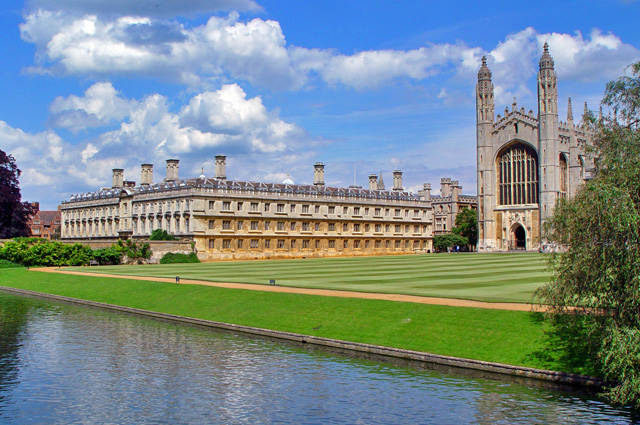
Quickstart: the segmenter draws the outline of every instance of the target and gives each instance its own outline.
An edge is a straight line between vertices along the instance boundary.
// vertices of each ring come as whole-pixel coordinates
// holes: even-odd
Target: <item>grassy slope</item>
[[[148,266],[115,266],[83,268],[84,271],[159,277],[176,277],[213,281],[267,284],[270,279],[275,279],[279,285],[300,287],[337,289],[368,292],[394,293],[453,298],[470,299],[493,302],[531,302],[534,290],[548,281],[549,276],[545,266],[545,256],[535,254],[445,254],[367,257],[265,261],[248,261]]]
[[[559,364],[551,360],[542,360],[533,354],[542,348],[543,330],[538,315],[522,312],[461,308],[374,300],[352,299],[228,289],[191,285],[181,285],[110,278],[77,276],[37,272],[20,269],[0,269],[1,285],[193,317],[271,329],[422,351],[439,354],[558,370]],[[575,368],[571,372],[585,372]]]

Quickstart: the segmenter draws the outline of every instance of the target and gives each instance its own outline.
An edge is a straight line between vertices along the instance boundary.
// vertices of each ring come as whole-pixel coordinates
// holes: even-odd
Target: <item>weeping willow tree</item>
[[[602,117],[587,117],[596,136],[590,153],[596,158],[594,177],[583,186],[572,199],[559,201],[546,228],[546,238],[563,246],[567,250],[552,255],[550,261],[553,272],[552,281],[536,293],[544,303],[552,307],[551,319],[556,327],[571,322],[584,333],[584,341],[598,369],[610,384],[606,389],[606,395],[615,403],[640,405],[640,62],[630,66],[631,76],[625,76],[607,84],[602,104],[612,110],[610,115]]]

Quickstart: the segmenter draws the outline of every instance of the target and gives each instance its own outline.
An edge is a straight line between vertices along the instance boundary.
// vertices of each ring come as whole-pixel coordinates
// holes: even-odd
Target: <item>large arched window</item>
[[[537,155],[533,147],[518,142],[511,145],[499,154],[497,159],[498,179],[499,205],[505,205],[533,204],[538,203],[538,172]]]
[[[567,198],[568,188],[568,166],[567,161],[565,155],[561,153],[560,155],[559,162],[560,168],[559,166],[560,180],[560,198]]]

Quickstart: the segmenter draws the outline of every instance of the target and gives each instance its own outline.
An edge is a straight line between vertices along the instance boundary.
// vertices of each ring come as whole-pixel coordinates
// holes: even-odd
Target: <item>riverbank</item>
[[[303,335],[454,357],[519,366],[584,374],[591,374],[590,370],[578,367],[568,368],[546,348],[541,313],[444,306],[378,300],[339,298],[235,289],[113,278],[78,276],[13,269],[0,270],[1,285],[10,287],[174,315]]]

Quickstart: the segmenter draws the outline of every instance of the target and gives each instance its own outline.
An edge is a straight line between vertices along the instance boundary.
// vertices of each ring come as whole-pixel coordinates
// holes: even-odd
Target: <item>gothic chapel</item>
[[[592,141],[582,124],[574,124],[571,102],[569,97],[566,122],[559,122],[557,103],[557,78],[554,68],[554,62],[545,43],[537,77],[538,97],[538,112],[536,117],[532,110],[518,109],[514,100],[511,110],[505,107],[504,116],[494,116],[494,92],[491,73],[484,57],[479,71],[476,92],[477,120],[477,178],[479,241],[478,248],[479,252],[544,249],[544,243],[541,239],[541,230],[559,198],[573,196],[577,189],[591,174],[593,162],[584,155],[583,146]]]

